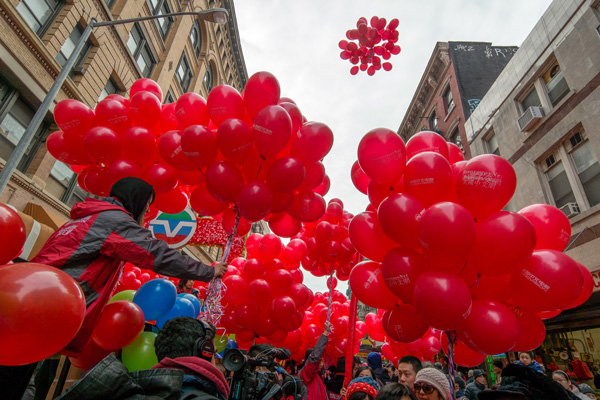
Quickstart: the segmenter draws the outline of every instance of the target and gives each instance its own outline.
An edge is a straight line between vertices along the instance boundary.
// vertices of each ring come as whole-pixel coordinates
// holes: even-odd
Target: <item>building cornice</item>
[[[229,19],[226,28],[229,36],[231,49],[233,56],[236,70],[238,71],[241,87],[238,89],[241,91],[245,85],[248,78],[248,75],[242,49],[235,10],[233,0],[222,0],[223,7],[229,11]]]

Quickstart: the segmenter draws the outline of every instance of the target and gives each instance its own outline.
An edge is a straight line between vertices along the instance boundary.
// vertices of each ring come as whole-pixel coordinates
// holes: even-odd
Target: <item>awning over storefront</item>
[[[553,318],[544,321],[547,331],[565,330],[588,329],[596,327],[600,327],[600,291],[595,291],[589,299],[585,303],[580,306],[570,310],[566,310],[557,316]]]

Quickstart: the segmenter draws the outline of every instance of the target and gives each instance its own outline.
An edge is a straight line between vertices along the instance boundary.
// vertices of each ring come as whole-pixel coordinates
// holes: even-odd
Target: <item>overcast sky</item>
[[[346,210],[356,214],[364,210],[368,203],[367,197],[354,188],[350,178],[350,169],[357,156],[357,148],[362,136],[372,129],[383,126],[397,132],[437,41],[488,41],[497,46],[520,46],[549,5],[551,0],[455,0],[451,1],[431,0],[300,0],[236,0],[235,7],[243,52],[249,76],[258,71],[269,71],[278,78],[283,96],[292,98],[308,120],[323,122],[332,129],[335,139],[333,148],[324,161],[327,173],[331,179],[331,189],[326,197],[327,201],[335,197],[342,199]],[[340,58],[339,40],[345,39],[346,30],[356,27],[357,20],[364,16],[369,20],[373,16],[399,19],[399,42],[401,53],[391,58],[393,69],[388,72],[380,70],[372,77],[361,71],[356,77],[350,74],[351,63]],[[305,271],[305,283],[314,291],[326,291],[325,278],[316,278]],[[347,285],[338,287],[345,292]]]

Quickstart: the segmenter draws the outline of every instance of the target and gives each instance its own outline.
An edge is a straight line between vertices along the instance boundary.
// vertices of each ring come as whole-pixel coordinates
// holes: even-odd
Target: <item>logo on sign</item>
[[[178,214],[168,214],[160,212],[156,218],[149,222],[149,229],[155,238],[165,241],[171,248],[180,248],[186,245],[193,236],[197,227],[197,219],[191,208],[187,208]]]

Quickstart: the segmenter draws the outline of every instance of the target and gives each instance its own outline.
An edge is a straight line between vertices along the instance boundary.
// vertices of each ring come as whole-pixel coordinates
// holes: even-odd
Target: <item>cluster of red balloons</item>
[[[167,277],[157,274],[150,270],[145,269],[143,270],[130,263],[125,263],[123,273],[120,278],[115,293],[118,293],[127,290],[138,290],[142,285],[150,280],[159,278],[162,279],[167,279],[171,281],[177,286],[179,279],[175,278]],[[195,281],[195,286],[200,286],[204,282]]]
[[[393,68],[390,62],[382,62],[381,60],[389,60],[392,55],[396,55],[400,53],[400,46],[394,44],[398,41],[399,33],[397,30],[399,23],[399,19],[393,19],[387,24],[386,18],[379,18],[375,16],[371,18],[369,27],[366,17],[361,17],[357,22],[357,28],[346,31],[346,36],[349,41],[343,40],[339,42],[339,46],[342,51],[339,56],[344,60],[348,60],[354,65],[350,71],[352,75],[356,75],[359,71],[366,71],[371,76],[382,67],[385,71],[389,71]]]
[[[229,85],[216,86],[205,99],[197,93],[185,93],[174,103],[162,105],[162,92],[157,83],[149,79],[140,79],[131,86],[129,100],[117,95],[109,95],[93,109],[76,100],[62,100],[55,108],[55,119],[61,130],[50,135],[47,142],[48,149],[55,158],[69,164],[78,175],[78,183],[84,190],[100,196],[108,196],[111,185],[120,178],[131,176],[140,177],[152,184],[157,194],[151,214],[159,210],[169,213],[180,213],[189,203],[198,214],[206,216],[223,215],[224,222],[234,220],[238,212],[242,215],[241,229],[268,216],[280,235],[290,237],[299,232],[301,223],[318,220],[325,212],[325,202],[322,197],[329,189],[329,180],[321,161],[332,148],[333,132],[323,123],[307,121],[296,104],[289,98],[280,97],[280,88],[276,77],[267,72],[258,72],[249,79],[242,94]]]
[[[424,131],[415,135],[405,144],[395,132],[381,128],[372,130],[363,137],[358,148],[358,161],[353,168],[352,179],[357,188],[368,195],[370,203],[366,211],[354,217],[349,226],[349,237],[357,251],[370,260],[357,264],[351,271],[349,282],[353,292],[364,304],[386,310],[381,319],[383,333],[392,341],[410,343],[421,338],[431,328],[443,331],[456,331],[459,341],[455,349],[469,349],[481,355],[534,349],[544,341],[545,329],[542,319],[582,304],[592,293],[593,281],[589,270],[562,252],[567,246],[571,232],[568,218],[557,207],[541,204],[532,205],[517,212],[502,211],[512,197],[516,187],[516,176],[511,164],[500,156],[485,154],[464,162],[461,151],[435,132]]]
[[[300,241],[307,250],[306,255],[302,260],[302,266],[313,275],[319,277],[336,273],[337,278],[344,281],[348,280],[351,269],[359,260],[359,256],[349,238],[348,227],[353,215],[344,209],[342,200],[335,198],[328,202],[326,211],[322,218],[317,221],[304,224],[299,234],[293,237],[293,242]]]

